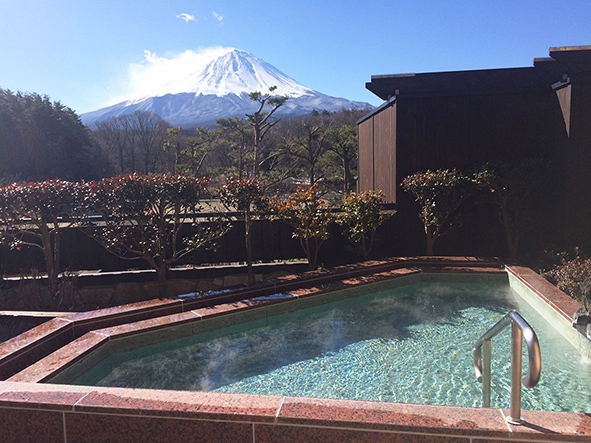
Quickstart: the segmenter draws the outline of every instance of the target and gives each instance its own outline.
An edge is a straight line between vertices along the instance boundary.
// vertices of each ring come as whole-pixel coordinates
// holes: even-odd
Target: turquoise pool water
[[[231,392],[413,403],[438,405],[481,406],[481,386],[475,379],[473,364],[473,345],[480,336],[510,310],[517,309],[538,333],[542,354],[542,377],[536,389],[523,389],[522,408],[551,411],[591,411],[591,366],[545,319],[520,298],[505,284],[461,284],[421,283],[388,290],[230,327],[110,356],[74,383],[90,385],[185,390]],[[510,395],[510,327],[493,340],[492,385],[491,407],[508,408]]]

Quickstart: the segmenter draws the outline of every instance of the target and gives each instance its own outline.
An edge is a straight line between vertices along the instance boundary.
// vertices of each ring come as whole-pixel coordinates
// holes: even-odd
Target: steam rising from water
[[[547,339],[541,340],[544,366],[540,388],[524,391],[524,408],[554,410],[591,410],[591,396],[579,387],[591,385],[591,375],[577,372],[575,352],[556,339],[556,333],[538,330],[546,327],[530,307],[513,301],[509,288],[502,286],[429,284],[415,285],[361,297],[279,316],[269,320],[240,325],[158,346],[161,352],[123,361],[106,377],[99,381],[101,385],[252,393],[471,406],[480,405],[482,387],[473,379],[472,352],[476,339],[511,309],[518,308],[542,338],[546,333]],[[493,405],[508,406],[510,372],[509,329],[493,341]],[[575,366],[575,376],[571,372],[565,376],[565,365]],[[580,394],[563,395],[563,389],[573,389]]]

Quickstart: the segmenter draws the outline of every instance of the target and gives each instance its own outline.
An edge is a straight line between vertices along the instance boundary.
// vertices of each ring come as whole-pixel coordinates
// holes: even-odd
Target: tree
[[[162,148],[167,135],[167,131],[170,127],[169,123],[155,113],[146,111],[136,111],[129,116],[129,129],[133,138],[134,138],[140,155],[140,168],[138,172],[145,174],[155,173],[162,170],[161,160]]]
[[[475,175],[475,180],[480,187],[489,191],[494,201],[499,206],[499,218],[505,229],[508,250],[511,258],[517,257],[519,243],[524,233],[531,228],[533,220],[533,206],[534,200],[532,196],[536,190],[541,187],[546,176],[543,161],[536,159],[525,159],[508,163],[504,162],[488,163],[479,171]]]
[[[289,171],[289,175],[298,182],[317,183],[321,184],[323,189],[341,193],[348,193],[354,189],[357,160],[357,147],[358,143],[357,130],[355,123],[364,111],[344,109],[333,113],[326,111],[319,112],[313,111],[308,116],[287,118],[282,120],[274,132],[281,141],[280,148],[281,155],[277,156],[277,163]]]
[[[325,140],[326,129],[328,125],[328,121],[325,116],[314,112],[312,115],[302,118],[292,118],[288,123],[286,133],[284,136],[285,144],[288,155],[296,159],[302,164],[307,176],[307,180],[310,186],[315,185],[323,176],[323,172],[319,166],[327,148],[327,144]]]
[[[167,130],[171,127],[168,123],[158,115],[152,112],[138,110],[130,114],[120,115],[98,123],[94,126],[94,133],[97,140],[109,155],[111,162],[119,173],[137,173],[149,174],[167,169],[163,157],[163,147],[168,136]]]
[[[80,224],[88,202],[88,185],[82,182],[69,182],[57,179],[41,182],[33,182],[18,184],[14,184],[0,188],[0,240],[14,249],[19,249],[24,246],[34,247],[42,251],[46,267],[50,293],[54,298],[57,308],[61,303],[61,297],[59,285],[59,275],[62,270],[60,260],[60,235],[63,230]]]
[[[325,138],[325,142],[330,155],[335,157],[340,164],[336,171],[340,170],[340,176],[334,177],[331,181],[335,181],[340,182],[341,188],[344,193],[350,193],[354,188],[354,172],[356,169],[358,154],[358,144],[357,127],[352,124],[346,124],[344,125],[334,125],[328,128]]]
[[[272,85],[267,93],[263,93],[256,91],[249,94],[250,100],[258,103],[258,108],[253,114],[246,114],[247,120],[253,129],[254,135],[253,144],[254,164],[253,175],[255,178],[259,176],[259,169],[262,163],[261,159],[262,143],[269,130],[278,123],[279,119],[272,115],[285,103],[288,98],[287,96],[272,96],[277,87]],[[270,111],[265,111],[266,106],[270,108]]]
[[[129,132],[124,129],[124,121],[120,118],[112,117],[106,120],[98,122],[94,125],[93,135],[100,146],[107,155],[114,171],[121,174],[135,170],[135,150],[133,147]]]
[[[163,149],[168,152],[173,151],[175,156],[174,161],[173,170],[175,174],[198,176],[200,173],[206,158],[212,148],[212,141],[216,138],[210,129],[202,127],[196,129],[197,137],[189,137],[182,135],[182,127],[167,128],[167,136],[163,145]]]
[[[220,119],[215,122],[219,127],[218,132],[220,144],[225,144],[228,148],[227,157],[232,159],[232,165],[229,169],[235,169],[239,180],[248,175],[247,164],[247,155],[252,152],[253,148],[252,140],[253,138],[252,129],[246,121],[240,118],[236,117],[234,118]]]
[[[337,218],[337,223],[344,227],[345,233],[351,242],[355,245],[363,260],[368,260],[369,255],[374,243],[376,231],[393,214],[383,212],[381,208],[382,202],[382,194],[380,190],[374,191],[367,191],[357,194],[355,193],[345,194],[343,198],[342,211]]]
[[[80,179],[96,179],[102,175],[105,166],[97,152],[89,130],[82,124],[74,111],[58,102],[51,101],[49,97],[36,94],[14,93],[8,90],[0,89],[0,180],[6,183],[10,178],[14,181],[41,181],[58,177],[63,180],[76,181]]]
[[[264,207],[264,188],[260,182],[253,178],[245,178],[239,179],[228,180],[220,191],[220,198],[222,203],[241,212],[244,221],[245,231],[245,244],[247,259],[247,264],[248,282],[250,286],[254,283],[254,277],[252,267],[253,262],[252,251],[251,229],[253,221],[253,216]]]
[[[437,239],[448,233],[462,222],[462,214],[460,210],[465,201],[474,193],[474,186],[469,177],[465,176],[458,170],[438,170],[434,172],[428,170],[424,172],[418,172],[405,178],[402,183],[403,189],[413,195],[421,207],[420,217],[424,225],[426,236],[426,255],[433,255],[433,247]]]
[[[303,249],[307,256],[309,269],[313,270],[318,268],[318,253],[321,246],[329,237],[328,227],[335,220],[326,202],[320,197],[317,185],[308,188],[298,187],[296,191],[282,199],[277,194],[269,200],[269,206],[270,212],[279,218],[288,222],[293,227],[293,237],[298,238]]]
[[[158,278],[159,296],[165,297],[168,267],[195,250],[204,247],[212,247],[217,239],[224,235],[228,228],[227,224],[212,220],[201,223],[194,223],[195,234],[181,239],[181,228],[195,218],[194,214],[201,209],[201,201],[207,194],[207,179],[165,174],[144,176],[136,174],[129,174],[105,179],[91,184],[91,198],[94,203],[94,210],[102,215],[102,223],[93,225],[91,234],[110,251],[125,259],[143,259],[156,271]]]

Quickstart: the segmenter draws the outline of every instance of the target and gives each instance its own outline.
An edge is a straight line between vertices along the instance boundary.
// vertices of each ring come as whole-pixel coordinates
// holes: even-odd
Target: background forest
[[[252,99],[259,105],[259,110],[242,118],[219,119],[216,126],[189,129],[172,126],[156,114],[142,111],[111,118],[88,128],[81,123],[77,114],[69,108],[42,95],[18,93],[0,89],[0,186],[15,182],[39,181],[58,178],[71,181],[96,179],[130,173],[148,174],[157,173],[178,173],[191,176],[207,176],[220,179],[252,177],[257,170],[265,178],[271,190],[293,190],[298,185],[320,185],[325,191],[346,192],[354,189],[357,163],[357,131],[355,123],[367,110],[343,110],[337,113],[315,112],[307,116],[278,119],[272,114],[282,103],[274,102],[270,93],[260,94]],[[258,129],[254,118],[260,118]]]

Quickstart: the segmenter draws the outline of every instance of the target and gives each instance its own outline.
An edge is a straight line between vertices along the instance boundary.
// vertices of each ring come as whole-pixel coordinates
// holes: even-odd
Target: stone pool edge
[[[34,434],[36,441],[123,441],[155,440],[178,441],[193,441],[197,436],[204,441],[266,442],[275,441],[402,441],[445,442],[496,441],[591,441],[591,415],[583,414],[522,411],[528,425],[516,427],[505,423],[503,410],[370,402],[229,394],[90,387],[4,381],[0,385],[0,434],[9,441],[29,441]],[[439,258],[396,259],[338,268],[341,280],[334,279],[324,271],[308,274],[313,285],[295,295],[303,296],[337,288],[344,283],[348,287],[400,276],[426,272],[496,273],[506,271],[544,298],[566,320],[579,305],[527,268],[511,265],[502,270],[499,261],[468,258]],[[47,342],[53,340],[59,342],[82,337],[89,332],[88,343],[101,342],[100,332],[93,327],[76,338],[74,330],[89,327],[93,315],[77,314],[49,327]],[[185,316],[196,310],[183,311],[181,306],[186,303],[162,299],[162,303],[140,304],[138,313],[133,314],[130,306],[124,307],[122,315],[127,319],[152,313],[155,317],[146,316],[137,321],[158,323],[157,318],[169,316]],[[0,362],[8,363],[6,350],[24,351],[14,342],[0,348]],[[34,350],[43,346],[27,335],[22,337],[23,344]],[[303,283],[300,276],[288,276],[282,281]],[[112,313],[107,312],[107,319],[113,328]]]

